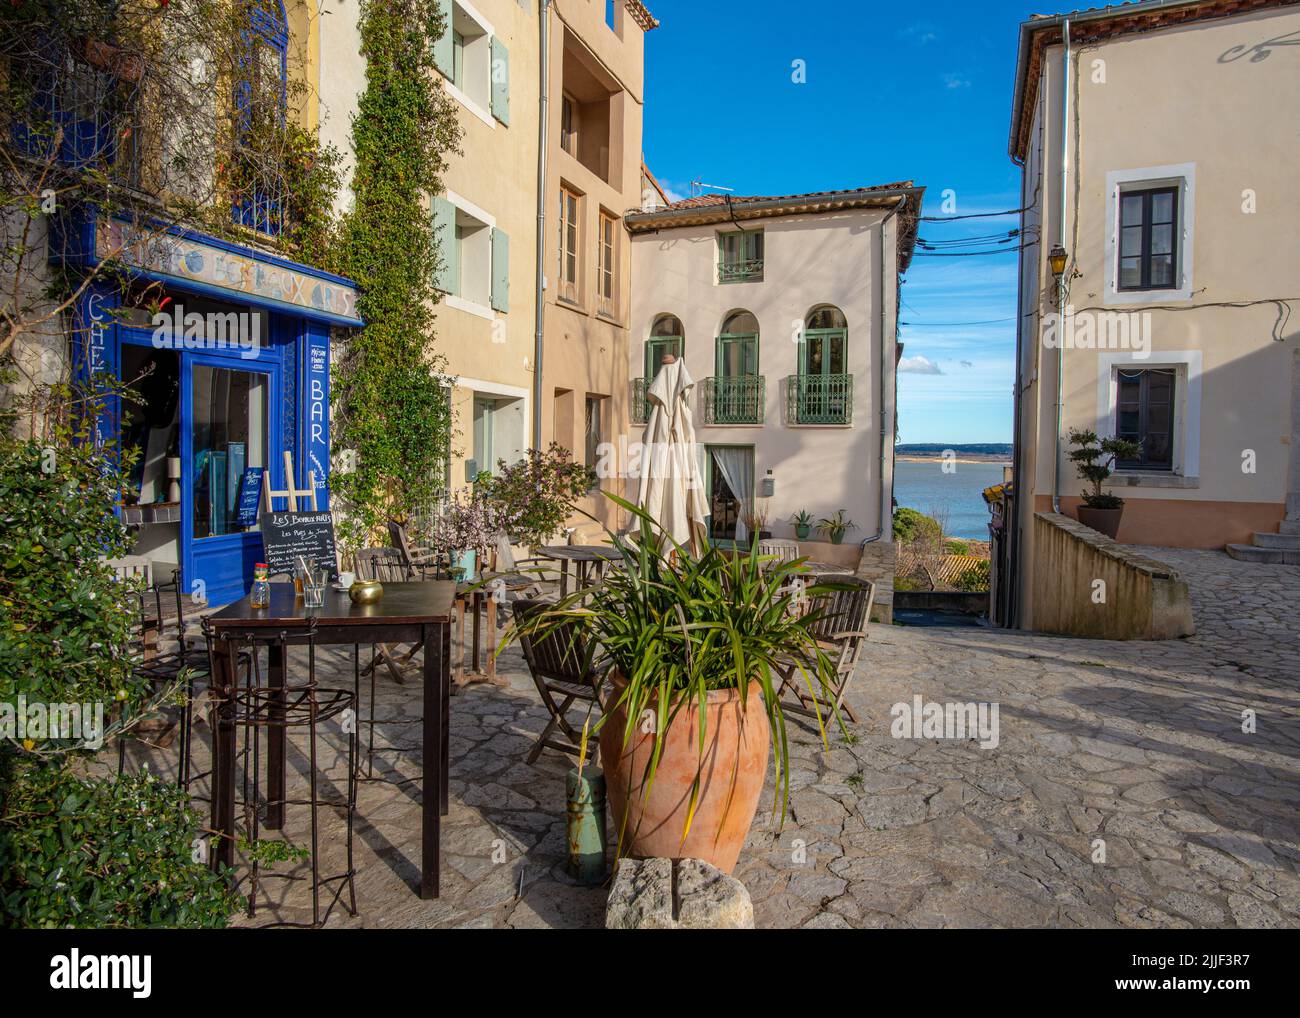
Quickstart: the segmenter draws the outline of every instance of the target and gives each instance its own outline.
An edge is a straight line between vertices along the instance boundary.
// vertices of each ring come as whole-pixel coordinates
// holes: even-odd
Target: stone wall
[[[893,587],[896,564],[896,546],[893,542],[879,541],[855,547],[861,554],[855,570],[857,576],[875,583],[876,587],[871,619],[876,622],[888,625],[893,622]]]
[[[1093,638],[1158,640],[1182,637],[1195,633],[1187,585],[1171,567],[1142,555],[1065,516],[1039,512],[1034,519],[1036,553],[1033,564],[1032,587],[1034,628],[1038,631]]]

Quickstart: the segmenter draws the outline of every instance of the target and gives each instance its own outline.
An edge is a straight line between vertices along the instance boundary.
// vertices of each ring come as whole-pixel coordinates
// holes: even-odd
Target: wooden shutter
[[[507,49],[495,35],[491,40],[491,111],[494,117],[504,125],[509,125],[509,58]]]
[[[491,236],[491,305],[496,311],[509,312],[509,236],[502,230],[493,228]]]

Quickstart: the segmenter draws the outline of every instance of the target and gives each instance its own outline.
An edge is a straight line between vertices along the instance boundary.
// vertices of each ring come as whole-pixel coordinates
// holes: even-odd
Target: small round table
[[[607,562],[621,560],[622,552],[611,545],[559,545],[540,547],[536,553],[540,556],[561,562],[560,598],[567,596],[570,562],[576,565],[576,576],[579,587],[586,586],[594,565],[597,571]]]

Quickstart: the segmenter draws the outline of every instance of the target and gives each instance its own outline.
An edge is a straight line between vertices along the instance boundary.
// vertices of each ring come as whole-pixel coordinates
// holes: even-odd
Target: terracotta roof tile
[[[657,211],[669,211],[681,209],[700,208],[726,204],[729,197],[733,206],[756,202],[785,201],[795,202],[803,200],[828,198],[865,191],[895,190],[912,187],[914,182],[904,181],[880,185],[856,188],[821,191],[782,195],[760,195],[744,196],[721,193],[704,194],[672,203]]]

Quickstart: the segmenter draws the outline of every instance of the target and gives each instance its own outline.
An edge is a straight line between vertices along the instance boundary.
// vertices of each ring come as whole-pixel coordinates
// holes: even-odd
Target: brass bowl
[[[364,580],[358,579],[349,587],[349,597],[355,603],[364,605],[377,603],[383,597],[383,586],[378,580]]]

